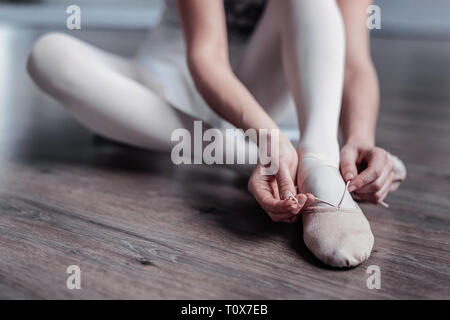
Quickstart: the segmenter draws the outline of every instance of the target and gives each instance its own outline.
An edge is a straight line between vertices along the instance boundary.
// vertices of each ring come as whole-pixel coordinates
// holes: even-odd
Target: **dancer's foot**
[[[314,255],[323,262],[334,267],[350,267],[355,266],[368,259],[373,246],[374,240],[369,224],[361,210],[346,189],[345,183],[338,168],[338,163],[334,164],[311,154],[303,153],[301,157],[298,175],[299,192],[311,193],[317,198],[316,202],[302,213],[303,225],[303,235],[305,243]]]

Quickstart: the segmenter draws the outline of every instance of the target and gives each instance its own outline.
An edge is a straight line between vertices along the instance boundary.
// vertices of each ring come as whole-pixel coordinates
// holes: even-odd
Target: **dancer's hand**
[[[266,211],[273,221],[280,222],[294,222],[298,219],[298,215],[301,209],[311,205],[314,201],[313,195],[297,194],[295,185],[295,181],[298,163],[298,156],[296,151],[290,142],[282,138],[280,143],[279,154],[278,172],[274,175],[265,175],[261,173],[262,165],[258,164],[250,178],[248,185],[249,190],[264,210]],[[289,198],[289,192],[297,198],[299,204],[294,200]]]
[[[350,144],[346,144],[341,151],[341,172],[345,181],[351,181],[349,185],[349,191],[354,193],[358,199],[374,203],[380,203],[385,199],[392,187],[394,181],[397,181],[394,170],[393,164],[386,151],[380,148],[372,146],[365,146]]]
[[[253,172],[248,184],[248,188],[250,192],[274,222],[284,222],[291,223],[297,221],[300,211],[310,205],[314,202],[314,197],[310,194],[294,194],[299,203],[297,204],[294,200],[290,199],[281,200],[279,193],[279,185],[274,175],[265,175],[261,174],[261,165],[258,165]]]

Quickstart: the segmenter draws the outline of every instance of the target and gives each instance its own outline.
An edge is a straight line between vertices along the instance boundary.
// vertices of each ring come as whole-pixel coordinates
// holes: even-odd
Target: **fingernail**
[[[293,209],[297,209],[297,206],[293,205],[290,207]]]
[[[352,185],[350,186],[349,186],[348,190],[349,192],[353,192],[356,188],[356,187]]]
[[[354,177],[353,173],[347,173],[345,176],[346,181],[353,179]]]

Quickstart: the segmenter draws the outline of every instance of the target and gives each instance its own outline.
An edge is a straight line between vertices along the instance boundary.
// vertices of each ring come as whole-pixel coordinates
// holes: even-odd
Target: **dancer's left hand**
[[[376,203],[381,203],[386,197],[391,189],[391,185],[395,179],[395,176],[393,164],[385,150],[381,148],[373,146],[365,146],[350,144],[346,144],[341,151],[341,172],[345,181],[351,181],[348,190],[361,200]]]

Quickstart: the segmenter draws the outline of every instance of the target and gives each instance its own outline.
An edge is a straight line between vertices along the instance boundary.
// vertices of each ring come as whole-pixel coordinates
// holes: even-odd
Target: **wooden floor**
[[[102,142],[75,122],[64,108],[38,91],[24,72],[25,55],[36,34],[27,30],[2,28],[0,35],[0,298],[192,298],[219,299],[240,298],[303,299],[354,298],[359,299],[450,298],[450,42],[379,39],[373,41],[373,52],[381,82],[382,104],[378,133],[378,143],[406,161],[409,177],[400,190],[386,199],[392,207],[361,205],[371,223],[376,240],[373,253],[369,261],[354,269],[343,271],[329,269],[317,261],[308,251],[302,241],[300,225],[273,224],[246,191],[246,181],[225,168],[192,166],[179,168],[171,165],[167,155],[151,153]],[[116,34],[82,31],[82,38],[96,39],[99,46],[129,55],[142,37],[142,33]],[[66,285],[66,267],[77,264],[81,269],[81,290],[67,290]],[[369,290],[366,285],[367,269],[372,264],[381,268],[381,290]]]

